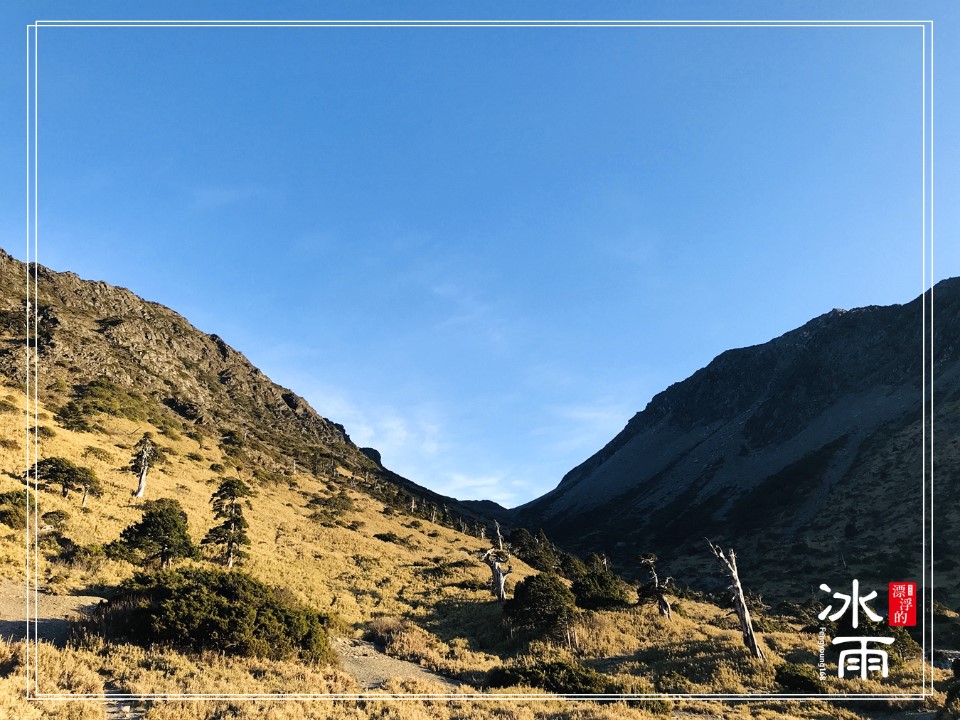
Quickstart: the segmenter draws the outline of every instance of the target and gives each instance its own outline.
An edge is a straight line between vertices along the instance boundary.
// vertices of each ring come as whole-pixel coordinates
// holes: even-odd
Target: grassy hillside
[[[819,655],[811,605],[752,609],[768,659],[751,660],[723,598],[687,590],[670,592],[673,620],[661,618],[655,604],[637,603],[638,593],[607,572],[602,557],[581,561],[553,550],[549,540],[529,534],[510,559],[505,589],[513,623],[490,590],[491,571],[481,558],[493,529],[483,503],[469,506],[438,495],[384,469],[374,451],[357,449],[342,426],[321,416],[293,391],[277,386],[219,337],[202,333],[174,312],[121,289],[38,268],[38,322],[29,326],[22,309],[22,265],[0,251],[0,591],[23,586],[25,567],[25,439],[37,443],[39,460],[76,474],[95,490],[84,504],[78,488],[65,495],[54,482],[29,493],[41,526],[37,551],[38,617],[57,622],[70,595],[110,598],[109,614],[75,625],[67,642],[41,642],[37,658],[23,642],[0,641],[0,717],[122,718],[120,700],[28,702],[21,698],[26,666],[38,662],[40,692],[95,695],[342,693],[353,699],[294,702],[277,700],[153,702],[133,708],[145,718],[318,717],[355,718],[642,718],[669,714],[738,717],[857,717],[863,706],[777,701],[747,705],[664,699],[592,702],[556,699],[553,694],[746,694],[920,692],[922,668],[915,646],[901,637],[888,679],[864,681],[836,679],[835,654],[827,658],[827,678],[819,682],[813,669]],[[174,499],[185,512],[188,534],[196,544],[218,522],[210,498],[225,478],[239,478],[256,492],[245,507],[250,557],[228,575],[215,575],[219,561],[210,552],[174,562],[173,574],[159,575],[156,564],[117,550],[119,538],[158,500]],[[299,660],[243,635],[264,626],[290,628],[290,636],[311,640]],[[34,348],[40,369],[38,421],[26,436],[24,344]],[[132,497],[138,481],[130,463],[147,432],[157,450],[143,498]],[[560,569],[565,578],[537,577],[552,592],[521,612],[513,595],[540,571]],[[388,694],[451,693],[464,699],[392,701]],[[4,628],[17,629],[22,599],[3,608]],[[391,668],[381,686],[364,675],[364,662]],[[330,647],[367,652],[339,664]],[[940,616],[960,635],[957,614],[940,607]],[[703,575],[666,568],[696,586]],[[204,579],[188,593],[180,583],[191,577]],[[151,601],[149,614],[123,616]],[[611,595],[584,600],[591,588]],[[245,587],[242,603],[227,597]],[[870,708],[900,708],[894,700]],[[250,620],[253,606],[268,608]],[[235,588],[217,596],[212,587]],[[745,571],[747,590],[756,577]],[[690,556],[707,556],[704,546]]]
[[[758,612],[767,662],[749,659],[729,612],[699,597],[674,598],[674,620],[659,618],[654,605],[631,605],[603,611],[581,611],[573,625],[574,644],[555,637],[536,639],[508,631],[502,621],[502,608],[488,590],[490,571],[478,557],[490,542],[416,515],[391,500],[392,488],[380,487],[338,465],[318,473],[277,473],[257,478],[240,469],[257,493],[246,512],[252,544],[243,570],[327,615],[331,635],[374,638],[389,653],[456,679],[463,694],[484,691],[492,668],[526,668],[549,662],[585,668],[609,693],[797,693],[783,668],[812,667],[817,655],[816,634],[802,632],[799,619]],[[223,447],[189,425],[158,427],[148,422],[92,412],[94,431],[69,430],[56,417],[58,408],[48,403],[40,407],[39,457],[62,457],[94,471],[103,484],[103,497],[90,497],[84,510],[78,492],[64,498],[57,488],[41,489],[35,496],[40,515],[62,511],[62,528],[41,540],[39,574],[41,616],[44,593],[110,596],[119,584],[142,568],[104,555],[101,549],[141,516],[142,501],[132,498],[137,478],[128,468],[137,440],[149,430],[166,458],[149,473],[146,499],[176,498],[188,514],[190,535],[198,541],[215,522],[209,500],[218,476],[238,473]],[[360,693],[356,680],[336,667],[149,648],[89,636],[64,648],[40,644],[41,692],[100,693],[105,689],[128,693]],[[254,717],[268,711],[271,717],[415,718],[490,717],[642,718],[676,711],[733,717],[857,717],[854,711],[820,703],[731,706],[693,702],[586,703],[512,698],[517,694],[543,694],[543,689],[524,683],[488,692],[512,696],[506,700],[392,702],[372,695],[365,701],[155,703],[145,708],[147,718]],[[26,703],[19,698],[25,651],[22,643],[1,644],[0,716],[106,718],[103,703]],[[0,390],[0,492],[23,492],[23,392],[11,385]],[[897,663],[886,681],[839,681],[834,668],[821,689],[828,692],[919,692],[920,659]],[[24,530],[0,524],[0,572],[6,579],[23,580]],[[446,688],[398,678],[381,688],[388,693],[449,692]],[[509,598],[516,583],[536,571],[514,558],[507,585]],[[181,566],[211,567],[210,559],[183,560]],[[337,517],[331,507],[349,507]]]

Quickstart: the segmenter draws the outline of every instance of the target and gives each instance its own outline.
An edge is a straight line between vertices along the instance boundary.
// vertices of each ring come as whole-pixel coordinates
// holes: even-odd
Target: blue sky
[[[205,331],[219,334],[276,381],[305,396],[320,413],[344,424],[356,443],[379,448],[388,467],[442,493],[515,505],[540,495],[614,436],[657,392],[691,374],[725,349],[763,342],[836,307],[906,302],[921,292],[921,31],[908,28],[453,28],[281,29],[41,28],[40,33],[40,262],[110,282],[172,307]],[[217,5],[86,3],[80,17],[73,3],[14,3],[2,9],[5,107],[0,114],[3,168],[0,220],[4,248],[23,258],[23,27],[36,18],[224,18]],[[372,18],[720,18],[716,3],[610,3],[599,16],[586,4],[377,4],[232,4],[230,18]],[[782,3],[728,3],[723,18],[936,18],[938,78],[956,77],[956,12],[946,3]],[[937,198],[956,196],[955,99],[945,80],[937,84]],[[936,279],[960,274],[956,211],[944,200],[937,207]]]

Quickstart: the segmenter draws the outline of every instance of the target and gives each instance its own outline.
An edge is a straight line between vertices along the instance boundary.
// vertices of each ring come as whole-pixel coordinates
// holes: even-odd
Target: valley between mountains
[[[106,718],[126,696],[144,718],[429,718],[868,717],[882,710],[904,717],[956,705],[960,689],[940,657],[923,659],[919,632],[894,632],[889,677],[839,678],[835,651],[827,656],[825,677],[817,672],[820,583],[847,589],[852,577],[881,592],[874,606],[884,612],[886,582],[911,579],[923,589],[923,393],[933,390],[935,500],[952,497],[957,483],[960,281],[937,284],[932,325],[921,297],[901,306],[832,312],[764,345],[726,352],[697,374],[657,395],[605,448],[566,475],[551,493],[517,509],[445,497],[386,468],[376,449],[356,447],[345,428],[265,376],[225,339],[199,331],[176,312],[113,286],[37,266],[35,322],[27,320],[24,292],[28,267],[0,251],[0,577],[17,585],[36,572],[39,615],[70,597],[100,596],[110,601],[71,623],[63,636],[31,646],[17,639],[0,641],[0,717]],[[944,648],[960,646],[953,502],[936,507],[933,612]],[[734,549],[764,658],[751,657],[730,606],[725,579],[703,536]],[[926,702],[892,699],[871,703],[790,700],[786,695],[921,693],[925,674],[937,690]],[[424,674],[363,680],[366,652],[416,664]],[[90,696],[96,701],[27,702],[21,690],[29,672],[39,692]],[[703,695],[760,695],[762,702],[724,704]],[[272,697],[284,693],[338,696],[293,702]],[[924,327],[933,336],[933,356],[922,357]],[[197,701],[164,697],[186,693],[217,696]],[[25,443],[36,449],[36,465],[25,465]],[[505,572],[503,600],[490,580]],[[227,568],[227,532],[236,544]]]

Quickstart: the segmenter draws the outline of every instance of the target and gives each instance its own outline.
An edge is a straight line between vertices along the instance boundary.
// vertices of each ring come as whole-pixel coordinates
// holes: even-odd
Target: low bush
[[[575,597],[558,576],[551,573],[542,573],[525,578],[516,585],[513,598],[504,603],[504,618],[509,625],[537,636],[545,636],[567,626],[576,616]]]
[[[61,510],[55,510],[41,514],[41,523],[44,525],[48,525],[58,532],[62,532],[65,528],[66,522],[69,518],[69,514],[65,511]]]
[[[26,528],[27,514],[26,512],[27,502],[25,491],[14,491],[0,493],[0,523],[8,526],[12,528],[21,530]]]
[[[111,453],[101,448],[93,446],[87,446],[82,453],[82,457],[92,457],[103,462],[112,463],[115,459]]]
[[[151,574],[139,573],[121,585],[115,597],[100,606],[89,621],[84,623],[85,629],[110,639],[123,639],[145,646],[156,644],[197,651],[211,650],[231,655],[277,659],[300,658],[318,663],[333,664],[337,661],[324,627],[326,620],[319,613],[296,602],[288,593],[265,584],[242,572],[198,569],[182,569]]]
[[[825,685],[821,680],[817,670],[812,666],[787,662],[777,667],[776,672],[776,682],[782,687],[784,691],[790,693],[819,694],[826,691]]]
[[[309,518],[324,525],[329,526],[335,524],[336,520],[348,512],[355,511],[355,504],[347,492],[342,490],[338,494],[328,497],[316,494],[308,501],[307,506],[312,512]]]
[[[514,664],[495,668],[487,672],[486,685],[491,688],[500,688],[516,686],[529,686],[560,694],[601,694],[607,692],[609,683],[606,676],[573,660],[558,660],[546,661],[523,657]]]
[[[392,543],[401,545],[405,544],[405,540],[395,533],[391,531],[384,533],[376,533],[373,537],[384,542]]]
[[[594,570],[578,577],[573,584],[572,591],[576,598],[577,606],[589,609],[601,609],[621,607],[630,603],[630,597],[626,584],[612,572],[605,570]]]

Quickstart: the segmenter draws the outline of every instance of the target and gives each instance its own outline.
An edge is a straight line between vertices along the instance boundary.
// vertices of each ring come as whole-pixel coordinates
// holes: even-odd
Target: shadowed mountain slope
[[[907,304],[832,311],[765,344],[724,352],[704,368],[654,397],[608,445],[566,475],[553,491],[511,512],[512,522],[545,529],[559,544],[575,551],[605,551],[621,569],[629,573],[639,552],[655,552],[670,562],[681,583],[711,571],[704,536],[734,545],[740,553],[743,576],[772,595],[806,594],[831,577],[863,576],[881,582],[906,578],[920,580],[923,556],[923,400],[925,380],[929,392],[930,364],[923,373],[924,297]],[[960,411],[960,279],[941,281],[933,290],[933,380],[937,516],[938,585],[955,586],[953,497],[958,485],[958,422]]]

